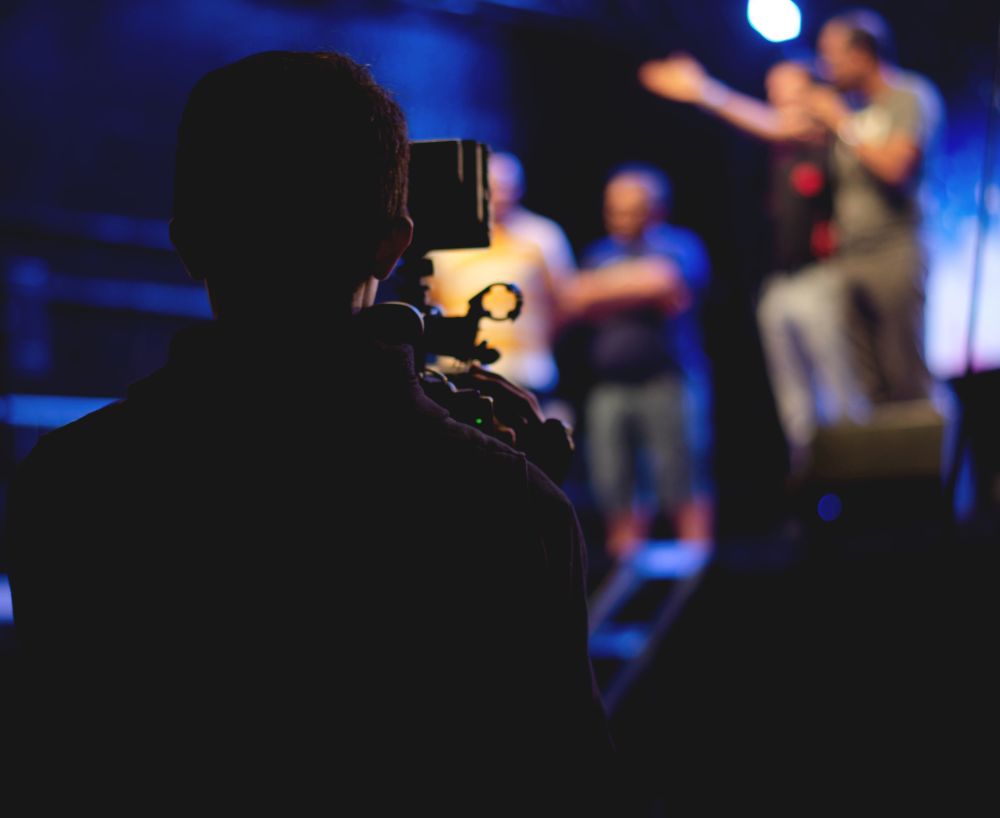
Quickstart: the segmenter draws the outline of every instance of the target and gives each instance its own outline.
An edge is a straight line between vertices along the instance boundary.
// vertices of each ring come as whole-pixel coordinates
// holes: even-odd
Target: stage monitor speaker
[[[869,421],[863,424],[839,424],[821,429],[815,439],[807,479],[816,482],[845,482],[927,477],[936,478],[941,475],[941,458],[944,427],[944,419],[929,400],[884,404],[876,407]]]

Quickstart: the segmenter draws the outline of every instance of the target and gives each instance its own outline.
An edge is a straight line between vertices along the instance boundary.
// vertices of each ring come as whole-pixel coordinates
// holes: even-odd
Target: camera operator
[[[412,238],[405,203],[409,145],[402,111],[364,68],[336,53],[266,52],[210,72],[194,88],[179,126],[172,239],[190,275],[206,284],[216,320],[176,336],[166,366],[129,389],[128,398],[44,437],[16,475],[10,502],[11,577],[17,627],[33,695],[27,701],[37,738],[72,754],[75,762],[118,783],[130,773],[168,778],[172,788],[193,786],[196,769],[212,787],[247,795],[275,773],[295,772],[297,787],[321,787],[327,799],[352,791],[372,772],[397,785],[367,790],[367,809],[377,815],[382,800],[448,804],[457,780],[502,800],[533,775],[551,780],[553,763],[581,769],[605,761],[612,750],[588,655],[583,543],[575,513],[562,492],[522,454],[451,418],[420,389],[410,347],[373,338],[360,317]]]

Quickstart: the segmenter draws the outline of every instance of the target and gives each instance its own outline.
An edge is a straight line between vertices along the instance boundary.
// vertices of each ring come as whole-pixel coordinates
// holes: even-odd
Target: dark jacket
[[[587,651],[584,549],[576,515],[562,492],[520,453],[452,419],[419,388],[410,347],[389,347],[347,336],[304,344],[248,342],[214,324],[178,335],[167,366],[130,389],[126,399],[45,436],[15,475],[10,502],[11,576],[16,625],[32,681],[29,712],[40,730],[97,729],[130,758],[178,746],[243,770],[317,762],[347,753],[356,769],[428,773],[455,770],[509,782],[556,758],[601,763],[611,746]]]

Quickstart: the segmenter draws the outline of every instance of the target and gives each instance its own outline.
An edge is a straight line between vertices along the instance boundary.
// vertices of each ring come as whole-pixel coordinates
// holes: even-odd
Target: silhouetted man
[[[459,780],[474,786],[488,805],[512,795],[526,779],[554,762],[597,762],[611,747],[588,656],[582,540],[574,512],[563,494],[520,453],[449,418],[419,387],[411,347],[372,338],[357,316],[410,242],[412,225],[405,211],[408,146],[403,112],[362,67],[337,54],[268,52],[208,73],[192,91],[179,128],[172,238],[191,276],[205,281],[217,320],[176,337],[166,367],[131,388],[126,399],[45,437],[22,465],[11,494],[12,583],[16,623],[33,683],[35,735],[89,750],[76,758],[120,782],[134,771],[185,788],[198,768],[208,782],[235,781],[230,792],[244,794],[281,772],[336,799],[374,771],[385,785],[365,792],[369,812],[387,798],[447,805]]]

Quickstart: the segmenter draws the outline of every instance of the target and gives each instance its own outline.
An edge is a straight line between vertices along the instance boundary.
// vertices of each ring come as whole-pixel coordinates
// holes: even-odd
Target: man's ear
[[[196,281],[203,281],[205,277],[198,259],[198,255],[193,242],[190,237],[183,221],[179,221],[175,218],[171,218],[169,225],[169,233],[171,242],[175,248],[189,276]]]
[[[408,215],[403,215],[394,219],[389,231],[377,245],[375,257],[375,266],[372,275],[382,281],[388,277],[404,252],[410,245],[413,235],[413,221]]]

